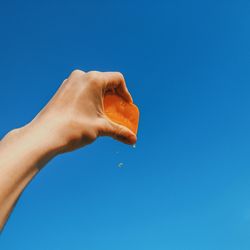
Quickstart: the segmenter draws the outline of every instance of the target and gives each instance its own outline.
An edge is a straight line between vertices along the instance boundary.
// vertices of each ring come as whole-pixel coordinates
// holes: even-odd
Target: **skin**
[[[72,151],[94,142],[100,136],[110,136],[117,140],[127,144],[134,144],[137,139],[135,134],[125,127],[115,123],[110,120],[105,116],[103,108],[103,98],[106,92],[114,92],[120,96],[126,101],[132,103],[132,99],[127,89],[123,75],[118,72],[101,72],[93,71],[86,73],[80,70],[74,70],[66,80],[62,84],[51,100],[48,103],[37,115],[32,121],[23,127],[10,131],[0,142],[0,231],[2,230],[14,206],[23,190],[32,179],[46,163],[56,156],[66,152]]]

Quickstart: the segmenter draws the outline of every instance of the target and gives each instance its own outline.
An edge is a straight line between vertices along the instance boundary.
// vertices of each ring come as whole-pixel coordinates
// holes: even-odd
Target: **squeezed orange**
[[[139,119],[139,110],[137,106],[135,104],[126,102],[124,99],[119,96],[115,94],[106,94],[104,97],[104,111],[108,118],[115,122],[128,128],[136,134],[137,134]]]

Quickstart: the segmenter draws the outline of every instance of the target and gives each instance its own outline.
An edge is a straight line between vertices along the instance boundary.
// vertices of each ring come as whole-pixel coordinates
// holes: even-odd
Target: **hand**
[[[80,70],[74,70],[68,78],[62,84],[54,96],[39,114],[27,125],[22,129],[34,132],[33,136],[40,136],[41,140],[45,140],[47,144],[50,148],[58,153],[67,152],[81,147],[94,141],[99,136],[110,136],[122,142],[133,145],[136,141],[136,135],[127,128],[111,121],[105,116],[103,108],[103,98],[105,93],[109,91],[115,92],[129,102],[133,101],[127,89],[123,75],[117,72],[101,72],[93,71],[86,73]]]

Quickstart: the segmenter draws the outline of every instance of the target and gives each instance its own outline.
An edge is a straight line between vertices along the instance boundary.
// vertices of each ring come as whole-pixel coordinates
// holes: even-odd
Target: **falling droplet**
[[[136,144],[133,144],[132,147],[135,148],[136,148]]]
[[[124,163],[120,162],[119,164],[118,162],[118,167],[121,168],[125,167],[124,166]]]

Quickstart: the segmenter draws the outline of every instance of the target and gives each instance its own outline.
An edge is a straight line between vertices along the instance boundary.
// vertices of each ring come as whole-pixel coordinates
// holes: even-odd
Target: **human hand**
[[[74,70],[66,80],[62,84],[54,96],[35,118],[27,125],[22,129],[32,131],[33,136],[41,137],[39,139],[46,141],[46,145],[51,149],[59,153],[71,151],[86,145],[94,141],[99,136],[110,136],[124,143],[133,144],[136,142],[136,135],[130,130],[123,126],[113,122],[104,114],[103,105],[103,98],[105,93],[109,91],[115,92],[128,102],[132,102],[132,98],[127,89],[123,75],[118,72],[101,72],[93,71],[86,73],[80,70]]]

